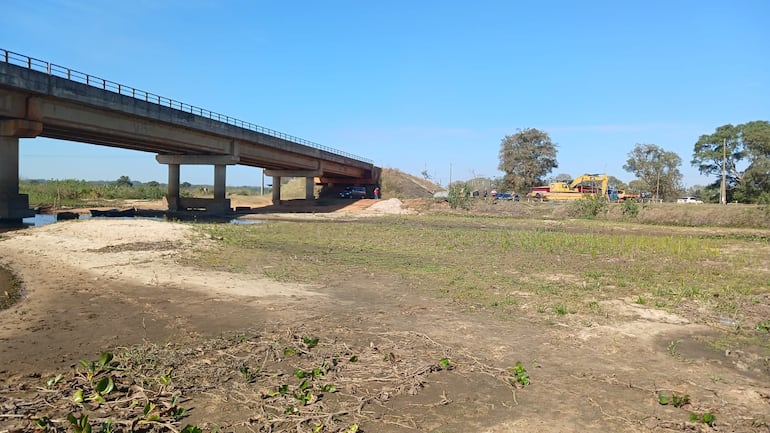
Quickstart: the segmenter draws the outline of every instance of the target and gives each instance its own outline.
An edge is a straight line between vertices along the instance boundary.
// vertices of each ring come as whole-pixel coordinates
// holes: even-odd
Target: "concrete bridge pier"
[[[272,203],[276,205],[280,204],[281,177],[303,177],[306,179],[305,194],[305,200],[315,200],[315,193],[314,189],[315,185],[315,178],[321,176],[321,169],[315,170],[265,170],[264,173],[268,176],[272,176],[273,180],[272,195]]]
[[[28,195],[19,193],[19,138],[24,137],[28,138],[35,137],[42,132],[42,123],[18,119],[0,120],[0,224],[7,225],[16,225],[22,223],[23,218],[34,216],[34,212],[29,207]]]
[[[281,205],[281,176],[277,176],[273,175],[272,192],[272,205]]]
[[[238,156],[228,155],[159,155],[155,157],[159,163],[168,165],[168,192],[167,196],[168,210],[173,212],[182,211],[203,211],[207,214],[214,215],[224,215],[232,210],[230,200],[226,198],[226,165],[236,165],[239,161]],[[193,198],[180,196],[180,165],[213,165],[215,169],[214,178],[214,198]]]

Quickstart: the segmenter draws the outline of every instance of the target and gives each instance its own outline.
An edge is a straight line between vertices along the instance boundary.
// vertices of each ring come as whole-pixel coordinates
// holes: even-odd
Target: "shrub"
[[[603,213],[606,213],[608,208],[608,201],[597,195],[586,195],[583,199],[575,201],[569,204],[568,212],[571,217],[589,219],[593,219]]]
[[[633,200],[624,200],[621,206],[623,217],[636,218],[639,213],[639,206],[637,202]]]
[[[449,187],[448,196],[448,201],[452,209],[461,208],[461,209],[470,210],[472,206],[471,193],[470,186],[465,183],[456,183]]]

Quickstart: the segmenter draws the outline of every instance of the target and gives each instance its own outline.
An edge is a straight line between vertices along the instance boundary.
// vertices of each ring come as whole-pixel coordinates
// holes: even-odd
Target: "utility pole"
[[[449,180],[448,187],[451,186],[452,180],[452,164],[450,160],[449,167]]]
[[[722,205],[726,205],[726,137],[723,141],[723,152],[722,171],[722,175],[720,195],[720,202]]]

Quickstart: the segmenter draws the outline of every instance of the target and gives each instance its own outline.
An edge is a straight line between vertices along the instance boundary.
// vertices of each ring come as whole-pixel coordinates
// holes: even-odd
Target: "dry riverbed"
[[[757,345],[724,349],[712,343],[737,331],[734,324],[699,320],[624,297],[600,301],[604,315],[547,313],[534,307],[537,295],[504,288],[517,296],[517,306],[505,314],[437,296],[427,288],[415,289],[396,276],[367,271],[348,273],[313,284],[278,282],[256,272],[233,273],[194,265],[196,251],[213,247],[216,240],[203,235],[188,224],[140,219],[120,220],[95,219],[60,223],[0,235],[0,264],[11,269],[22,282],[26,295],[20,303],[0,312],[0,432],[30,431],[45,418],[48,431],[68,431],[71,421],[89,413],[96,432],[108,420],[121,432],[140,425],[148,431],[181,431],[188,423],[209,431],[219,431],[424,432],[746,431],[770,431],[770,362],[766,337],[757,330]],[[757,296],[756,316],[770,318],[769,297]],[[401,211],[393,202],[368,211],[370,218]],[[98,384],[100,377],[110,377],[115,389],[107,393]],[[116,356],[102,365],[98,357],[107,350]],[[84,403],[72,402],[77,389],[84,390]],[[331,219],[328,213],[304,218]],[[337,218],[359,218],[351,211]]]

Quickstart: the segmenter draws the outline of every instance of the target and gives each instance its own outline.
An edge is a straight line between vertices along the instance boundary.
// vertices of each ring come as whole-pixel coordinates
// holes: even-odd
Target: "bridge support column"
[[[315,177],[306,177],[306,186],[305,199],[308,200],[314,200],[315,198],[314,190],[315,184]]]
[[[168,210],[174,212],[179,210],[180,190],[180,164],[168,164],[168,189],[167,196]]]
[[[168,197],[168,211],[203,211],[211,215],[224,215],[231,211],[230,200],[226,198],[226,166],[239,163],[239,157],[232,155],[157,155],[156,159],[160,164],[169,164]],[[180,198],[180,168],[181,164],[213,165],[215,170],[214,177],[214,198]]]
[[[272,193],[272,205],[280,205],[281,203],[280,197],[281,197],[281,176],[272,176],[273,180]]]
[[[269,170],[265,170],[265,174],[273,177],[273,204],[280,204],[280,183],[281,177],[303,177],[306,179],[305,195],[305,200],[314,200],[315,198],[314,190],[315,184],[315,177],[322,176],[322,169],[310,170],[279,170],[271,169]]]
[[[31,138],[38,136],[42,131],[43,125],[39,122],[19,119],[0,120],[0,225],[16,225],[21,224],[23,218],[34,216],[34,212],[29,207],[28,195],[19,193],[19,137]]]
[[[224,200],[226,197],[226,165],[217,164],[219,165],[215,165],[214,186],[214,200],[219,199]]]
[[[19,194],[19,139],[16,137],[8,137],[0,136],[0,224],[6,225],[12,225],[21,224],[23,218],[27,217],[34,216],[34,213],[29,207],[28,195],[24,194]]]

